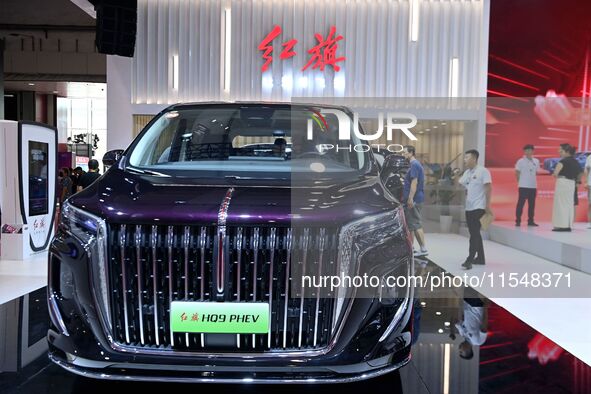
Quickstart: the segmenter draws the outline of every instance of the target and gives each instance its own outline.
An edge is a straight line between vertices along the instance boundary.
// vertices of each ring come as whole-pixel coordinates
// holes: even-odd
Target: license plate
[[[171,304],[170,322],[173,332],[188,333],[217,333],[240,334],[259,334],[268,333],[269,327],[269,303],[242,303],[220,302],[201,302],[173,301]]]

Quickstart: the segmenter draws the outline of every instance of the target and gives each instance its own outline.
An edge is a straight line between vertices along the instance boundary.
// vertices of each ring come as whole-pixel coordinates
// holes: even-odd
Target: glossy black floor
[[[591,393],[591,368],[556,345],[504,309],[469,290],[461,293],[454,289],[439,289],[437,296],[419,297],[415,300],[415,330],[412,361],[399,371],[371,380],[357,383],[338,385],[336,389],[343,393],[363,392],[416,393]],[[160,392],[186,392],[190,390],[215,390],[217,394],[230,393],[276,393],[279,387],[263,385],[204,385],[102,381],[83,378],[73,375],[50,363],[44,356],[17,373],[0,373],[0,393],[46,393],[50,394],[75,393],[139,392],[156,390]],[[481,346],[472,346],[472,359],[460,358],[460,348],[464,356],[469,355],[462,332],[457,330],[455,322],[461,322],[466,308],[481,308],[485,311],[481,326],[487,334]],[[322,392],[333,392],[335,388],[323,385],[280,386],[281,393]],[[427,260],[417,264],[418,271],[436,273],[440,270],[435,264]],[[35,317],[35,330],[39,332],[40,316]],[[47,311],[38,307],[36,313],[42,316]]]

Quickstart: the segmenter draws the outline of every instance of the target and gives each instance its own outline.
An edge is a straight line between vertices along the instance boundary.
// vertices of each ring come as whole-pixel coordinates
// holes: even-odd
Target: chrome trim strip
[[[237,227],[236,241],[237,261],[236,260],[237,268],[237,301],[240,302],[241,300],[241,269],[242,257],[243,235],[243,231],[242,227]],[[237,334],[237,348],[239,349],[241,345],[241,339],[240,334]]]
[[[111,282],[108,243],[108,232],[106,222],[102,219],[93,215],[88,216],[94,217],[98,224],[97,233],[98,263],[99,270],[105,270],[99,272],[98,275],[101,285],[105,285],[100,289],[96,289],[92,285],[95,302],[97,302],[99,312],[102,316],[99,299],[100,298],[104,307],[104,317],[109,331],[113,329],[112,320],[112,307],[109,295],[109,288],[112,284]],[[94,276],[96,272],[92,269],[90,274]],[[96,283],[94,279],[92,283]]]
[[[302,272],[302,277],[306,276],[306,270],[307,258],[309,242],[309,228],[304,228],[303,235],[303,240],[302,246],[303,252],[302,265],[303,263]],[[303,280],[301,284],[300,305],[299,323],[298,342],[298,347],[301,348],[302,346],[302,339],[303,317],[304,291]]]
[[[237,231],[236,239],[237,259],[237,301],[241,301],[241,270],[242,254],[241,252],[243,244],[243,228],[238,226]]]
[[[340,377],[323,378],[292,379],[286,378],[268,379],[252,378],[248,377],[242,378],[212,378],[190,377],[173,377],[137,375],[130,374],[131,370],[127,370],[125,375],[112,374],[99,370],[93,370],[71,364],[58,359],[55,355],[49,353],[49,360],[70,372],[83,377],[108,380],[159,382],[196,383],[214,383],[237,384],[251,383],[260,384],[319,384],[350,383],[370,379],[381,376],[399,369],[407,364],[410,360],[410,355],[401,362],[382,368],[361,374],[339,378]]]
[[[290,279],[291,259],[292,235],[292,228],[290,227],[287,232],[286,239],[286,254],[287,252],[286,261],[285,288],[284,305],[284,309],[283,332],[283,348],[286,348],[287,322],[289,291]]]
[[[403,302],[399,307],[387,328],[382,335],[378,341],[379,342],[383,342],[392,332],[398,326],[401,321],[402,316],[407,312],[408,305],[410,301],[414,296],[414,289],[407,285],[406,290],[406,294]],[[410,257],[410,261],[407,265],[407,277],[411,277],[414,273],[414,257],[412,254]]]
[[[326,241],[326,229],[321,227],[319,237],[319,252],[318,273],[318,277],[321,277],[322,273],[322,262],[324,255],[324,249]],[[316,347],[317,343],[317,334],[319,314],[320,292],[322,290],[318,289],[316,291],[316,303],[315,312],[314,331],[313,346]]]
[[[218,184],[177,184],[173,183],[159,184],[155,183],[151,186],[158,187],[197,187],[201,188],[205,187],[210,188],[218,188],[221,186]],[[310,186],[305,186],[291,185],[287,186],[277,185],[273,185],[272,188],[287,189],[308,189]],[[330,189],[334,185],[330,184],[328,185],[315,185],[314,187],[318,189]],[[249,185],[248,188],[260,188],[267,189],[270,187],[267,185],[262,186],[260,185]]]
[[[173,300],[173,293],[172,289],[173,283],[172,260],[172,255],[174,236],[174,231],[173,226],[168,226],[167,235],[168,256],[169,290],[169,306]],[[170,326],[170,340],[171,346],[174,346],[174,334]]]
[[[120,257],[122,268],[123,292],[124,313],[125,331],[126,339],[126,343],[130,343],[129,328],[128,314],[127,295],[127,278],[125,266],[125,252],[126,230],[126,225],[124,224],[120,226],[120,251],[121,249]]]
[[[142,225],[136,225],[135,230],[136,259],[137,269],[138,300],[138,311],[140,331],[140,342],[143,346],[145,342],[144,339],[143,316],[142,293],[143,293],[142,286],[143,274],[142,276],[141,257],[141,237]]]
[[[254,260],[253,265],[254,263],[253,276],[253,297],[252,299],[255,303],[257,300],[257,274],[258,258],[259,238],[260,234],[259,231],[259,227],[255,227],[253,230],[253,240]],[[256,338],[256,334],[252,334],[252,348],[255,348]]]
[[[272,323],[271,319],[272,317],[273,295],[273,291],[274,269],[273,271],[275,257],[276,237],[276,230],[278,230],[274,227],[270,229],[269,241],[268,248],[270,248],[270,259],[269,266],[270,264],[269,273],[269,310],[268,333],[267,344],[268,348],[271,348],[271,337],[272,333],[271,330]]]
[[[204,297],[205,281],[204,274],[205,276],[205,249],[206,243],[207,231],[205,226],[201,226],[200,231],[199,245],[200,247],[200,278],[201,282],[200,289],[200,300],[205,301]],[[204,333],[200,334],[201,347],[203,348],[205,347],[204,342]]]
[[[218,294],[223,294],[225,287],[225,258],[224,247],[225,249],[226,230],[225,226],[218,228],[217,235],[216,234],[217,241],[215,246],[216,264],[216,289]]]
[[[183,239],[185,267],[184,274],[185,300],[188,300],[189,290],[188,288],[189,284],[189,274],[188,265],[189,256],[190,234],[190,227],[185,225]]]
[[[53,321],[58,327],[62,334],[69,337],[70,335],[66,327],[56,302],[56,296],[52,290],[48,298],[49,312],[50,316],[53,317]]]
[[[157,346],[160,346],[159,328],[158,317],[158,287],[157,264],[157,229],[158,229],[156,225],[151,225],[151,250],[152,254],[153,276],[153,294],[154,316],[155,337]]]
[[[185,225],[184,230],[183,238],[184,254],[184,274],[185,300],[188,300],[189,290],[188,288],[189,284],[189,275],[188,264],[189,256],[190,234],[190,227]],[[189,333],[186,333],[185,338],[186,342],[186,346],[189,347]]]
[[[201,282],[200,291],[200,300],[205,301],[204,297],[205,281],[204,274],[205,276],[205,250],[207,233],[205,225],[200,228],[200,239],[199,237],[200,255],[201,259],[200,263],[200,278]]]
[[[218,213],[218,243],[216,269],[216,281],[217,291],[220,295],[224,292],[225,284],[225,263],[224,254],[226,235],[226,221],[229,207],[232,196],[235,189],[232,187],[228,189],[221,203]]]

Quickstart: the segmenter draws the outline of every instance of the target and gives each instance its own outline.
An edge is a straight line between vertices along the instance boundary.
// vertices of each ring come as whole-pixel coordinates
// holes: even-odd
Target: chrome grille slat
[[[205,301],[205,249],[207,238],[207,230],[205,226],[200,226],[200,236],[199,240],[200,254],[201,259],[200,262],[200,276],[201,280],[200,289],[200,301]],[[200,343],[202,348],[206,347],[205,346],[204,341],[204,334],[200,334]]]
[[[322,275],[322,266],[324,254],[324,250],[326,241],[326,232],[324,228],[321,228],[319,235],[319,248],[318,271],[318,276]],[[318,320],[319,316],[320,300],[320,291],[316,289],[316,301],[315,314],[314,327],[313,342],[313,346],[317,345]]]
[[[267,246],[270,251],[269,274],[269,294],[268,298],[269,302],[269,317],[267,345],[271,349],[271,342],[272,334],[271,330],[273,313],[273,284],[274,282],[273,269],[275,262],[276,235],[277,230],[274,226],[270,231],[269,242]]]
[[[309,229],[305,228],[303,232],[302,251],[303,249],[302,266],[302,276],[306,275],[306,268],[308,251],[309,243]],[[298,347],[301,348],[302,346],[302,341],[303,319],[304,303],[305,295],[304,293],[303,282],[300,291],[301,292],[300,299],[299,319],[298,342]]]
[[[242,254],[241,252],[243,247],[243,231],[242,227],[238,227],[236,237],[236,248],[238,252],[237,254],[236,269],[237,274],[236,275],[236,292],[237,294],[236,299],[237,303],[241,301],[241,276]],[[241,338],[240,334],[236,334],[237,348],[241,348]]]
[[[174,230],[173,226],[168,226],[167,237],[168,256],[169,290],[169,300],[168,298],[169,305],[173,300],[173,266],[172,268],[173,260],[173,255],[172,257],[173,250],[174,234]],[[170,337],[170,342],[173,347],[174,345],[174,335],[172,331],[172,327],[169,327]]]
[[[259,243],[260,239],[259,234],[259,227],[255,227],[253,233],[253,255],[254,253],[253,262],[253,299],[252,297],[253,302],[257,302],[257,275],[258,261]],[[256,334],[252,334],[252,347],[255,348],[256,344]]]
[[[308,288],[297,289],[290,295],[290,288],[294,283],[291,274],[292,269],[299,269],[310,276],[331,267],[331,255],[321,253],[323,241],[330,248],[329,237],[321,241],[328,232],[315,227],[297,228],[274,226],[243,226],[227,225],[224,241],[226,268],[223,301],[217,291],[216,246],[219,229],[216,225],[113,225],[109,226],[110,277],[114,288],[111,301],[115,320],[113,336],[115,343],[130,347],[134,351],[169,351],[182,352],[237,351],[252,354],[270,352],[306,351],[326,348],[333,334],[331,300],[324,299]],[[213,302],[264,302],[269,304],[269,324],[266,334],[228,334],[232,339],[216,346],[208,340],[208,334],[172,333],[170,319],[170,303],[175,300]]]
[[[127,285],[126,265],[125,260],[125,255],[126,229],[126,225],[122,225],[120,228],[120,242],[119,242],[121,253],[120,257],[121,261],[122,280],[123,286],[124,317],[125,337],[126,343],[130,343],[129,324],[128,312],[127,293],[128,292]]]
[[[284,307],[283,330],[283,348],[286,349],[287,337],[287,330],[288,310],[288,306],[290,283],[291,254],[292,240],[292,230],[290,227],[287,232],[287,237],[285,246],[287,255],[286,258],[286,265],[285,280],[284,289],[285,293],[284,298]]]
[[[159,324],[158,317],[158,286],[157,263],[157,231],[158,227],[154,225],[152,227],[151,225],[150,243],[152,258],[153,282],[153,304],[154,326],[156,346],[160,346]]]
[[[189,298],[189,256],[190,234],[190,227],[185,225],[184,230],[183,238],[184,260],[184,284],[185,294],[184,298],[187,302]],[[189,347],[189,333],[185,333],[185,340],[187,348]]]
[[[142,234],[141,229],[141,225],[137,225],[135,229],[135,238],[136,256],[137,272],[138,306],[138,311],[140,331],[140,341],[142,345],[145,343],[144,336],[143,313],[143,306],[142,301],[143,291],[142,287],[143,277],[143,273],[141,259],[141,238]]]

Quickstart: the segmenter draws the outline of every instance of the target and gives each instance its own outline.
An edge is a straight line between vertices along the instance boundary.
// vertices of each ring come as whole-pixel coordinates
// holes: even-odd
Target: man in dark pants
[[[515,165],[516,177],[518,182],[519,194],[516,210],[516,226],[520,226],[523,209],[526,201],[528,202],[528,226],[539,226],[534,222],[535,202],[537,191],[537,182],[536,175],[540,164],[538,159],[533,157],[534,146],[530,144],[523,146],[524,153],[524,157],[520,158]]]
[[[462,269],[471,269],[473,264],[485,264],[485,260],[482,236],[480,233],[481,226],[480,219],[486,213],[491,213],[490,202],[491,204],[492,179],[489,170],[482,166],[478,165],[479,152],[476,150],[469,150],[465,152],[464,161],[466,168],[465,173],[460,177],[459,183],[466,188],[466,199],[465,206],[466,220],[470,236],[469,256],[462,265]]]

